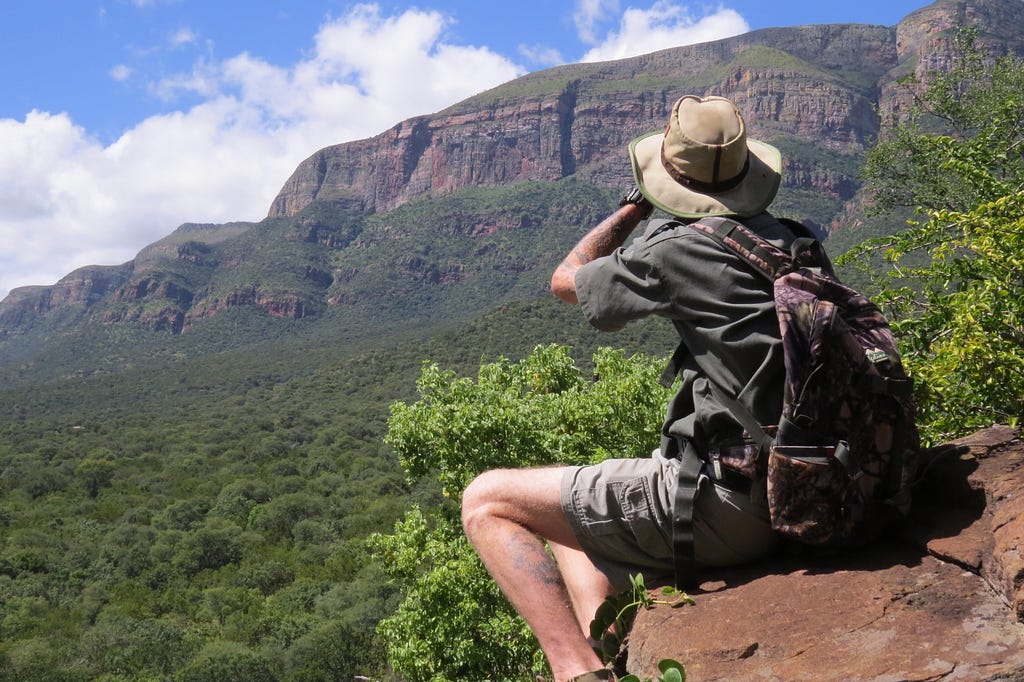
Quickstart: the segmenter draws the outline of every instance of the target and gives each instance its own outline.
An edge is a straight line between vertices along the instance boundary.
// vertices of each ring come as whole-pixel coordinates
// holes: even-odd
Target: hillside
[[[18,288],[0,303],[0,372],[45,358],[51,334],[73,335],[92,325],[111,325],[186,334],[221,311],[237,307],[282,319],[311,321],[302,330],[316,336],[376,336],[374,329],[408,328],[469,318],[512,300],[529,300],[543,295],[548,270],[582,230],[604,215],[630,179],[624,146],[636,134],[661,127],[673,100],[682,92],[717,93],[732,97],[746,113],[751,134],[781,147],[787,165],[775,212],[815,224],[847,244],[892,225],[866,224],[857,213],[860,160],[886,120],[900,116],[908,96],[898,77],[948,62],[950,30],[965,23],[979,26],[984,43],[1020,51],[1024,8],[1013,0],[943,0],[909,15],[896,27],[841,25],[762,30],[726,40],[668,50],[613,62],[569,65],[530,74],[432,115],[408,120],[375,137],[321,149],[297,167],[260,223],[185,225],[123,265],[83,267],[52,286]],[[241,345],[260,340],[242,335],[234,338]]]

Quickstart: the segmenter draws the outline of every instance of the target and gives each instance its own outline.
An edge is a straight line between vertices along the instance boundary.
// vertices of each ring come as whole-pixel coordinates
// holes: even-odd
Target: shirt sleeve
[[[601,331],[616,331],[622,328],[630,321],[653,315],[667,313],[670,307],[662,279],[646,249],[637,249],[634,245],[588,263],[578,270],[575,277],[576,293],[585,316],[592,325]]]

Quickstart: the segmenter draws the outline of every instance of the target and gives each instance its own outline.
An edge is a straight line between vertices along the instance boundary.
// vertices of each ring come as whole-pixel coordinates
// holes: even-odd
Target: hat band
[[[673,166],[664,153],[664,144],[663,142],[661,157],[662,163],[667,173],[677,182],[695,191],[702,193],[715,193],[728,191],[739,185],[745,177],[750,167],[750,157],[749,150],[742,170],[736,176],[723,180],[717,180],[720,167],[722,152],[722,147],[716,147],[714,166],[712,177],[717,179],[711,182],[705,182],[686,175]]]

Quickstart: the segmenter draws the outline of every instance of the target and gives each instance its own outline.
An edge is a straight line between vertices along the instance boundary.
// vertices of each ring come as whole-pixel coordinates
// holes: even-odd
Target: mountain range
[[[300,164],[272,202],[265,220],[211,225],[185,224],[122,265],[81,267],[53,285],[16,288],[0,304],[0,375],[9,384],[93,373],[146,362],[158,346],[194,356],[291,336],[318,347],[325,338],[340,346],[371,347],[398,333],[437,333],[510,304],[544,299],[550,270],[581,233],[612,210],[620,193],[632,183],[625,145],[636,135],[662,127],[674,100],[682,94],[719,94],[731,98],[745,114],[750,135],[781,148],[785,163],[783,184],[773,211],[806,222],[828,236],[833,250],[900,226],[865,220],[859,171],[864,155],[890,122],[905,116],[913,92],[901,79],[944,67],[951,60],[953,32],[962,25],[976,26],[982,46],[1019,52],[1024,44],[1024,4],[1018,0],[940,0],[907,16],[897,26],[815,25],[761,30],[724,40],[666,50],[612,62],[567,65],[529,74],[433,114],[406,120],[372,138],[321,148]],[[101,352],[86,340],[103,337]]]

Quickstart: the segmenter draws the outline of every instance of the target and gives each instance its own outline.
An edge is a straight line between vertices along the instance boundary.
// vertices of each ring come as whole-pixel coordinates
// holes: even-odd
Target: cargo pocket
[[[665,514],[653,495],[648,478],[635,478],[624,483],[619,492],[620,502],[624,519],[638,546],[650,556],[657,558],[670,557],[672,552],[670,540],[665,531],[669,526]]]

